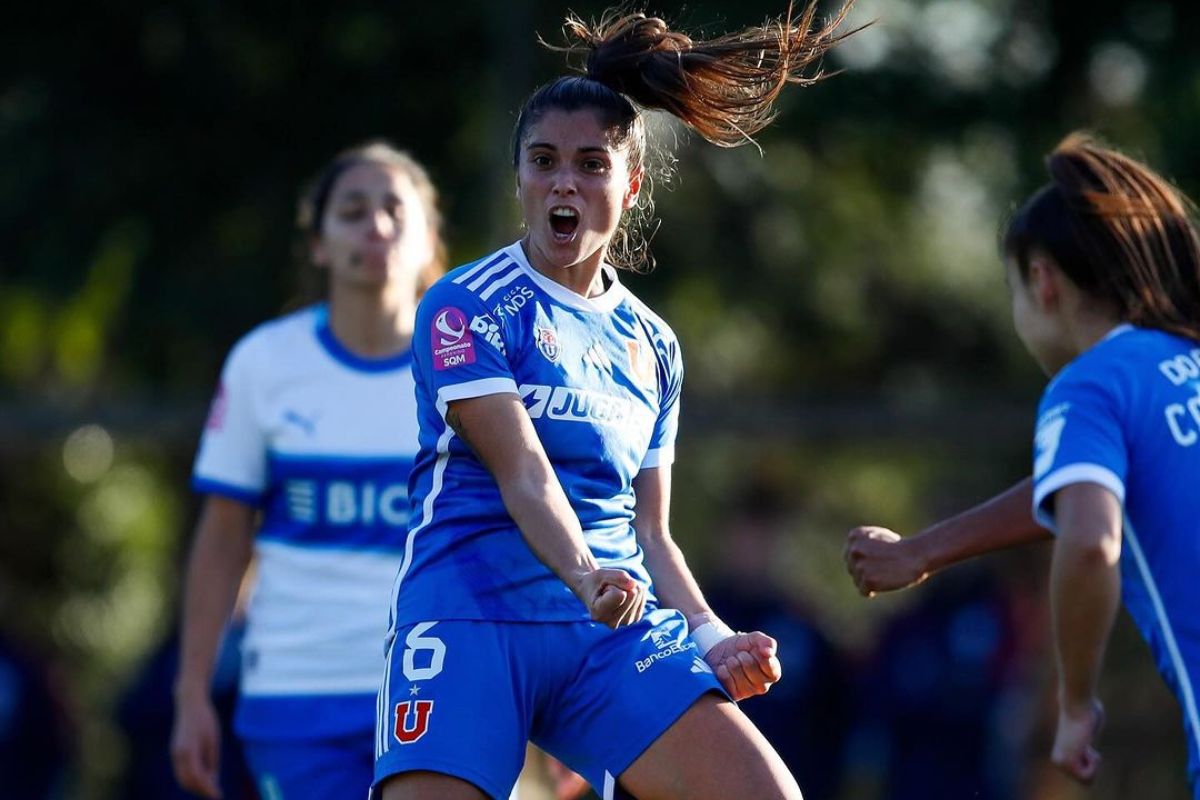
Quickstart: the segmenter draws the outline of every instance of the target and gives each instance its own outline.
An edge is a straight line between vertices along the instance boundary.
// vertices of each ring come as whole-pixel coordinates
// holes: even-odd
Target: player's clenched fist
[[[889,591],[905,588],[922,582],[928,575],[923,561],[915,550],[913,540],[903,538],[889,529],[871,526],[864,526],[852,529],[848,535],[843,554],[847,569],[860,593],[868,597],[880,591]]]
[[[613,628],[634,623],[641,619],[646,601],[646,588],[622,569],[601,568],[587,573],[580,577],[575,591],[577,596],[585,603],[593,620]]]
[[[756,631],[748,633],[738,633],[728,637],[713,646],[705,656],[705,660],[712,668],[725,689],[735,701],[766,693],[782,676],[782,667],[777,655],[777,643],[773,638],[761,632]]]

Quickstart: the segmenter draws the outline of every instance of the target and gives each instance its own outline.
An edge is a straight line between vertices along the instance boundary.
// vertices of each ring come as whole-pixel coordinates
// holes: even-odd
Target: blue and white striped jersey
[[[1046,390],[1040,406],[1035,443],[1034,510],[1040,523],[1054,529],[1054,495],[1064,486],[1090,482],[1108,489],[1122,502],[1125,515],[1121,565],[1123,603],[1150,646],[1159,670],[1182,705],[1189,744],[1189,769],[1194,779],[1200,772],[1200,720],[1195,689],[1200,678],[1200,386],[1200,344],[1164,332],[1121,325],[1058,373]]]
[[[600,297],[584,298],[534,271],[518,242],[450,273],[427,293],[418,310],[413,349],[421,448],[411,479],[412,519],[406,553],[394,588],[395,624],[444,619],[537,620],[587,620],[587,611],[562,582],[533,555],[504,506],[495,480],[444,420],[448,402],[499,393],[519,394],[583,530],[588,545],[602,565],[623,568],[648,585],[649,580],[631,524],[634,514],[633,479],[641,469],[672,463],[683,368],[676,339],[667,325],[625,289],[611,268],[605,267],[610,286]]]
[[[362,359],[343,348],[328,328],[326,307],[320,304],[257,327],[237,344],[227,360],[194,466],[193,485],[198,491],[230,497],[262,509],[261,524],[256,536],[257,576],[243,649],[242,697],[236,726],[242,735],[296,738],[334,735],[373,727],[374,697],[383,673],[382,644],[387,628],[389,591],[401,561],[409,515],[408,480],[418,444],[410,352],[384,359]],[[346,702],[348,695],[363,695],[357,702]]]

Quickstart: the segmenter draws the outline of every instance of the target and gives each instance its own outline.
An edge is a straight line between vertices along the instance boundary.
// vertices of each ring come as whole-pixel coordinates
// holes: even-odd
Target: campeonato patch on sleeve
[[[434,369],[440,371],[474,363],[476,359],[474,337],[470,329],[466,314],[461,310],[451,305],[441,309],[435,314],[431,327],[431,343]]]

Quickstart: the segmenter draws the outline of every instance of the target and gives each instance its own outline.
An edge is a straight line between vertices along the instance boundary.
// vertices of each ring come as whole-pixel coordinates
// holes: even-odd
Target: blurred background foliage
[[[564,5],[538,0],[462,0],[455,4],[183,2],[25,6],[10,15],[0,35],[0,617],[3,631],[50,668],[76,750],[64,796],[111,798],[124,763],[111,709],[130,675],[173,624],[181,555],[195,511],[185,483],[204,407],[226,351],[239,335],[284,307],[299,285],[293,222],[295,198],[305,181],[335,150],[383,135],[424,161],[442,192],[452,261],[464,262],[518,236],[508,144],[515,112],[532,88],[562,72],[562,58],[537,46],[536,34],[557,43]],[[1030,420],[1043,381],[1012,335],[994,236],[1007,209],[1043,181],[1042,156],[1067,131],[1085,127],[1149,161],[1194,195],[1200,188],[1200,53],[1194,46],[1200,6],[1180,0],[858,0],[851,20],[875,23],[844,44],[824,66],[841,74],[811,88],[784,93],[778,122],[753,146],[725,152],[658,125],[674,173],[657,181],[656,272],[627,282],[671,321],[683,342],[688,377],[674,524],[701,572],[714,566],[724,503],[752,475],[785,488],[795,532],[778,570],[840,644],[862,655],[882,621],[921,595],[859,601],[841,570],[843,531],[868,520],[911,531],[1009,484],[1026,472]],[[1126,625],[1119,632],[1105,690],[1112,701],[1107,772],[1093,796],[1184,797],[1179,716]],[[778,14],[783,2],[697,2],[649,6],[694,32],[718,32]],[[1074,790],[1043,775],[1045,744],[1034,736],[1023,773],[1028,797],[1071,797]],[[1038,593],[1044,551],[1003,562]],[[587,0],[570,8],[585,17],[598,15],[604,4]],[[1030,626],[1044,625],[1044,609],[1033,608]]]

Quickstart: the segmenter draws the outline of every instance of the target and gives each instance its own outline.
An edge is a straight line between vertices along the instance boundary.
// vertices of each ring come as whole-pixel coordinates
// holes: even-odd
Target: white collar
[[[1131,323],[1125,322],[1117,325],[1102,337],[1101,342],[1109,340],[1123,334],[1134,330],[1136,328]]]
[[[603,264],[601,269],[609,284],[608,288],[601,294],[591,297],[584,297],[547,277],[531,266],[519,241],[504,248],[504,252],[510,256],[530,277],[540,288],[558,302],[566,306],[577,310],[594,313],[607,313],[612,311],[625,299],[627,291],[618,278],[617,271],[609,264]]]

